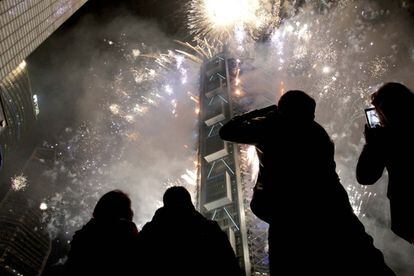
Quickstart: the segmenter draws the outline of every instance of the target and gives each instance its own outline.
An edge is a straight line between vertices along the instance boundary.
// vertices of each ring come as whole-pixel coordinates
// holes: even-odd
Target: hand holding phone
[[[367,121],[369,128],[376,128],[381,127],[381,122],[378,114],[374,107],[370,107],[365,109],[365,113]]]

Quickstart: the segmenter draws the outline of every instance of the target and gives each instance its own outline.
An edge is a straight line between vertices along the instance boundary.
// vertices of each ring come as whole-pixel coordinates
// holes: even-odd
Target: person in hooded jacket
[[[192,275],[203,276],[237,276],[241,275],[239,265],[232,247],[226,235],[220,228],[217,222],[207,219],[195,209],[188,191],[183,186],[175,186],[167,189],[163,197],[163,206],[156,211],[151,221],[144,225],[139,235],[140,247],[142,254],[141,260],[144,265],[145,275],[155,275],[188,276]]]
[[[271,275],[364,275],[391,276],[396,274],[385,264],[382,253],[374,247],[372,238],[365,232],[365,228],[354,213],[347,194],[338,177],[334,157],[334,145],[329,136],[320,124],[314,121],[316,104],[313,98],[302,91],[294,90],[285,93],[280,99],[277,106],[271,106],[234,117],[220,129],[219,134],[222,139],[233,142],[256,145],[260,162],[259,174],[250,207],[255,215],[269,223],[269,258]]]
[[[382,126],[371,128],[365,125],[365,134],[366,142],[360,155],[356,170],[357,181],[361,184],[366,185],[371,185],[377,182],[382,176],[386,168],[388,175],[388,183],[387,196],[390,202],[391,225],[391,229],[394,233],[408,242],[414,245],[414,181],[413,164],[412,159],[414,155],[414,93],[401,83],[395,83],[391,82],[384,85],[371,96],[373,105],[378,114]]]
[[[137,267],[138,255],[138,247],[137,243],[138,231],[136,225],[132,222],[133,214],[131,207],[131,201],[127,194],[119,190],[114,190],[105,194],[100,198],[95,207],[93,213],[93,218],[79,230],[75,234],[71,242],[71,246],[65,266],[65,271],[64,275],[139,275]]]

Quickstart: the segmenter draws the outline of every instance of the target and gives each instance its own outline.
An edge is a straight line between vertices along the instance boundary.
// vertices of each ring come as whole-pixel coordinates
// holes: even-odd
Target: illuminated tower
[[[238,104],[231,99],[232,88],[239,72],[237,70],[238,62],[230,57],[224,52],[204,62],[201,69],[200,92],[200,111],[199,152],[200,170],[199,209],[206,217],[217,221],[221,227],[227,234],[239,260],[240,265],[247,275],[266,275],[268,270],[266,261],[267,257],[266,247],[267,237],[267,226],[262,226],[249,209],[247,197],[251,196],[251,187],[246,187],[243,179],[241,154],[243,149],[235,144],[223,141],[218,134],[220,127],[234,116]]]

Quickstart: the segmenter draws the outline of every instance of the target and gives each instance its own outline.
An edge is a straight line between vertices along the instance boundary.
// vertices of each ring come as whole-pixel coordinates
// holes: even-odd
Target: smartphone
[[[377,112],[374,107],[370,107],[365,109],[365,113],[368,125],[370,128],[374,128],[381,127],[381,124],[379,116]]]

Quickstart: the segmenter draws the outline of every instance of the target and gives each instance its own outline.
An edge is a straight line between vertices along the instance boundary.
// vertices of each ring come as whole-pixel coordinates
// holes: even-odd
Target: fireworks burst
[[[11,179],[11,187],[13,191],[24,191],[27,187],[28,181],[27,177],[22,174],[21,175],[15,176],[12,178]]]
[[[46,203],[42,202],[39,207],[40,210],[44,211],[48,209],[48,207]]]
[[[278,13],[280,5],[280,1],[275,1],[271,2],[266,0],[192,0],[188,12],[188,27],[190,31],[196,38],[208,40],[214,44],[218,42],[225,43],[232,41],[236,33],[239,39],[246,33],[255,39],[261,33],[274,23],[279,21]]]
[[[59,158],[54,167],[48,174],[52,182],[63,181],[65,188],[54,191],[39,208],[46,208],[50,212],[44,212],[50,233],[53,237],[59,232],[69,233],[68,237],[90,218],[90,213],[97,200],[103,193],[116,188],[122,189],[129,193],[135,206],[139,211],[135,219],[138,225],[145,223],[162,203],[157,196],[161,195],[165,188],[172,185],[184,185],[195,196],[197,178],[193,163],[196,158],[195,144],[197,139],[190,134],[197,117],[191,111],[199,105],[196,99],[199,64],[195,62],[187,55],[171,50],[154,49],[146,44],[127,41],[125,36],[121,34],[119,40],[105,40],[118,55],[115,62],[111,66],[111,78],[102,80],[102,76],[96,73],[101,64],[91,69],[92,74],[88,75],[90,83],[99,84],[90,87],[88,93],[97,93],[94,89],[99,90],[100,98],[88,106],[88,112],[95,112],[97,117],[89,116],[80,126],[66,129],[55,142],[45,145],[45,147],[53,147],[58,153]],[[170,141],[168,137],[181,137],[184,145],[191,145],[183,148],[174,141]],[[157,135],[161,130],[165,132],[165,137]],[[174,145],[182,151],[168,149]],[[179,131],[186,133],[187,128],[190,133],[186,136]],[[102,60],[103,65],[108,61]],[[143,194],[146,189],[148,194]]]
[[[395,48],[372,51],[382,45],[399,44],[393,36],[376,38],[377,34],[385,33],[385,28],[391,24],[385,16],[381,21],[377,17],[388,13],[373,13],[373,17],[365,17],[365,2],[343,1],[327,13],[310,7],[279,23],[280,1],[252,0],[191,0],[188,26],[195,39],[191,42],[177,42],[180,49],[166,50],[155,49],[140,41],[123,41],[124,37],[104,41],[112,50],[121,53],[120,64],[111,63],[111,78],[98,87],[100,100],[95,103],[98,108],[105,111],[92,120],[85,120],[79,127],[67,128],[56,143],[51,143],[57,150],[60,157],[50,175],[54,180],[65,181],[65,187],[47,199],[45,209],[50,210],[49,229],[59,228],[71,233],[90,217],[90,212],[99,197],[105,192],[114,188],[126,189],[131,195],[133,202],[138,202],[137,223],[141,226],[162,203],[154,194],[174,185],[184,185],[191,191],[195,191],[197,178],[195,158],[197,152],[190,145],[198,140],[194,130],[183,129],[181,121],[189,119],[192,128],[196,127],[197,115],[200,111],[198,94],[199,66],[205,59],[210,58],[222,51],[225,45],[236,45],[230,50],[243,51],[255,57],[255,61],[241,60],[232,95],[246,110],[269,105],[288,89],[301,89],[313,95],[318,103],[317,120],[324,125],[337,147],[336,161],[341,180],[348,192],[355,213],[363,218],[374,197],[384,197],[385,192],[357,185],[352,169],[363,144],[361,138],[364,115],[362,111],[368,100],[368,96],[379,84],[395,73],[396,64],[413,68],[414,50],[409,51],[410,58],[398,58],[404,56]],[[251,198],[252,189],[258,172],[258,159],[254,147],[241,147],[243,180],[248,184],[243,188],[247,201]],[[270,39],[262,45],[265,51],[257,51],[247,45],[264,33],[271,33]],[[27,185],[27,178],[20,176],[11,181],[18,191]],[[185,132],[191,139],[178,145],[173,143],[178,133]],[[179,154],[164,153],[175,146]],[[98,74],[88,77],[92,81]],[[148,177],[151,173],[157,177]]]

